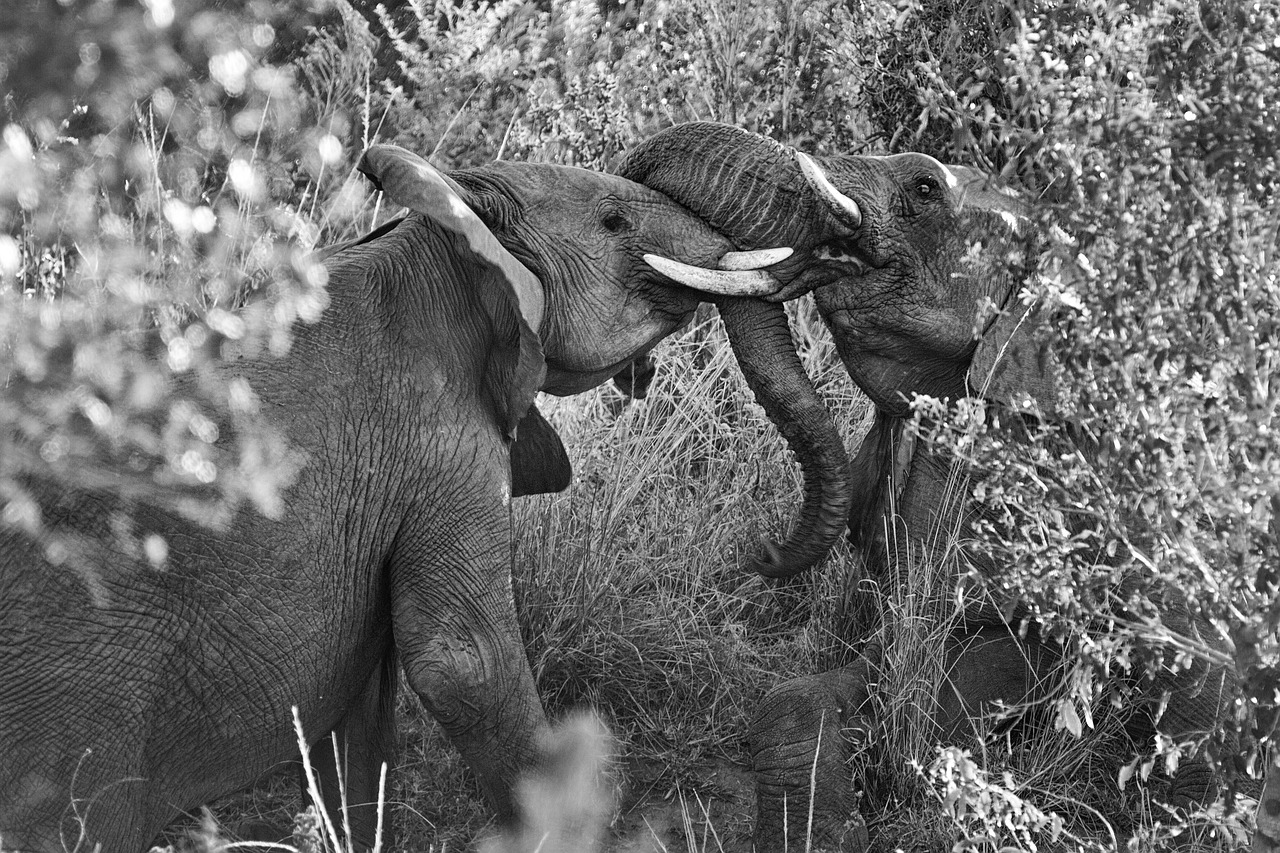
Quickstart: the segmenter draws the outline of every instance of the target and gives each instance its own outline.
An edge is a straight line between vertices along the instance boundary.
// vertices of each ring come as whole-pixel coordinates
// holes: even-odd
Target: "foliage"
[[[929,780],[942,800],[943,807],[961,831],[961,838],[952,847],[953,853],[976,851],[1037,850],[1036,838],[1057,842],[1065,832],[1062,820],[1056,813],[1046,813],[1016,793],[1017,787],[1011,775],[1006,773],[1001,784],[991,784],[986,770],[976,764],[968,752],[954,747],[938,747],[936,759],[926,768],[918,768]]]
[[[1277,597],[1275,408],[1277,175],[1277,9],[1259,2],[1153,0],[1121,6],[1094,0],[902,0],[894,5],[813,0],[699,0],[424,2],[361,20],[344,3],[304,45],[296,31],[317,16],[303,2],[71,3],[29,3],[0,30],[0,86],[7,92],[0,165],[0,520],[35,531],[42,516],[30,482],[94,488],[223,521],[246,501],[273,512],[292,468],[289,454],[258,413],[252,390],[223,380],[215,365],[230,350],[281,352],[295,319],[315,319],[325,306],[322,270],[308,254],[369,224],[364,195],[346,182],[357,152],[374,140],[395,141],[456,167],[504,156],[605,168],[626,145],[676,120],[722,119],[816,151],[917,150],[988,168],[1043,200],[1039,274],[1027,289],[1052,309],[1048,325],[1074,407],[1072,432],[1047,422],[1035,441],[1002,448],[974,417],[943,438],[974,460],[1009,583],[1063,633],[1084,637],[1098,676],[1210,651],[1173,635],[1152,603],[1173,586],[1231,635],[1248,702],[1238,707],[1241,724],[1275,707]],[[845,654],[832,589],[853,566],[842,554],[817,583],[820,603],[735,576],[736,551],[785,518],[794,475],[781,447],[725,369],[728,349],[702,326],[662,350],[664,391],[626,411],[608,389],[560,410],[581,476],[571,492],[521,504],[516,586],[539,687],[554,705],[601,704],[628,750],[662,761],[675,778],[706,754],[734,753],[748,703],[776,677],[825,666]],[[429,809],[466,786],[424,754],[397,783],[401,799],[437,818],[478,820],[475,804],[442,815]],[[860,410],[823,335],[797,313],[799,341],[852,436]],[[1102,678],[1082,676],[1063,720],[1088,725]],[[991,774],[979,788],[959,786],[966,803],[1012,803]],[[119,532],[160,563],[165,548],[122,518]],[[388,45],[402,67],[389,79],[377,72]],[[88,544],[50,539],[65,557]]]
[[[1017,590],[1057,632],[1078,636],[1095,678],[1076,679],[1077,700],[1084,709],[1113,673],[1186,667],[1197,659],[1234,666],[1243,682],[1233,722],[1248,739],[1255,719],[1267,730],[1279,698],[1277,503],[1280,463],[1274,423],[1280,341],[1275,196],[1280,163],[1274,144],[1280,107],[1280,11],[1272,4],[1163,1],[1138,4],[975,0],[961,4],[904,2],[878,25],[882,44],[873,75],[884,83],[868,108],[895,149],[927,149],[944,160],[984,163],[1041,199],[1039,270],[1018,298],[1040,300],[1048,313],[1043,336],[1061,366],[1070,423],[1041,422],[1028,441],[1006,442],[991,426],[991,412],[970,411],[944,439],[976,464],[978,497],[990,514],[981,531],[1007,571],[996,581]],[[1235,645],[1231,661],[1168,614],[1183,602]],[[1208,746],[1231,770],[1242,771],[1257,757],[1253,746],[1236,752],[1219,740]]]
[[[385,137],[433,155],[445,166],[471,166],[494,158],[531,159],[597,167],[607,166],[627,145],[669,123],[698,119],[723,120],[789,140],[852,146],[858,137],[851,78],[845,69],[844,33],[853,24],[846,5],[832,0],[731,0],[655,0],[615,4],[584,0],[548,4],[525,0],[503,0],[491,3],[422,3],[375,13],[372,29],[388,38],[399,68],[398,78],[371,89],[374,99],[389,109]]]
[[[6,24],[0,45],[7,113],[0,156],[0,351],[6,353],[0,382],[6,402],[0,415],[0,506],[4,523],[46,535],[37,496],[80,488],[118,496],[122,507],[149,502],[207,522],[226,523],[243,502],[274,514],[297,463],[261,415],[253,388],[216,371],[225,352],[284,351],[294,320],[317,320],[326,303],[324,270],[309,253],[319,234],[298,203],[298,192],[341,157],[342,142],[312,124],[288,69],[258,63],[262,55],[301,7],[280,5],[275,19],[227,3],[174,5],[157,0],[148,4],[36,3]],[[135,531],[123,510],[113,535],[127,551],[140,548],[154,565],[164,564],[166,544],[151,531]],[[91,542],[62,534],[49,539],[49,556],[81,569]]]

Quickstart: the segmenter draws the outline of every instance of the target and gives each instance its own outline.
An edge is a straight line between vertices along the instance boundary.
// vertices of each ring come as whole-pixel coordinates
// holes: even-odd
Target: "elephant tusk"
[[[773,265],[791,256],[793,252],[792,247],[780,247],[776,248],[747,251],[733,251],[725,253],[718,263],[720,270],[734,271],[753,270]]]
[[[654,269],[672,279],[693,289],[723,296],[765,296],[776,292],[782,287],[777,280],[763,270],[714,270],[693,266],[652,254],[643,254],[643,260]]]
[[[822,169],[811,157],[800,151],[795,151],[795,157],[807,181],[821,199],[826,202],[838,219],[853,229],[859,227],[862,220],[862,215],[858,204],[851,198],[840,192],[829,180]]]

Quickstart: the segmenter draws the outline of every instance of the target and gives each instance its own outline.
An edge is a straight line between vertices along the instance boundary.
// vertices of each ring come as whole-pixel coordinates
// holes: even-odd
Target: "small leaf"
[[[1119,769],[1118,777],[1119,788],[1123,790],[1128,782],[1134,775],[1137,769],[1138,759],[1136,758]]]
[[[1081,737],[1083,730],[1082,724],[1073,702],[1069,700],[1059,700],[1058,705],[1058,713],[1054,728],[1065,729],[1077,738]]]

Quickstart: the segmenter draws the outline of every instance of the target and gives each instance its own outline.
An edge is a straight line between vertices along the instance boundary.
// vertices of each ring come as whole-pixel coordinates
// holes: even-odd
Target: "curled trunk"
[[[709,225],[745,249],[791,246],[799,251],[849,231],[831,213],[828,205],[815,194],[797,163],[795,151],[775,141],[732,126],[709,122],[691,122],[663,131],[631,150],[617,170],[620,175],[659,191],[693,211]]]
[[[776,142],[727,125],[700,122],[681,125],[657,135],[631,151],[618,170],[620,175],[658,190],[688,208],[743,249],[790,246],[800,251],[848,230],[813,193],[798,166],[792,150]],[[752,299],[718,297],[716,301],[742,371],[755,396],[788,443],[805,473],[804,503],[787,541],[767,544],[764,553],[752,561],[751,570],[770,577],[787,577],[811,568],[826,555],[845,529],[852,495],[849,465],[841,435],[799,360],[782,306]]]
[[[804,499],[800,513],[785,543],[766,543],[763,553],[752,559],[750,570],[768,577],[789,577],[808,569],[824,558],[846,527],[852,493],[849,466],[842,439],[827,408],[817,394],[797,355],[784,309],[780,304],[741,298],[720,298],[716,302],[736,357],[748,385],[787,442],[805,473]]]

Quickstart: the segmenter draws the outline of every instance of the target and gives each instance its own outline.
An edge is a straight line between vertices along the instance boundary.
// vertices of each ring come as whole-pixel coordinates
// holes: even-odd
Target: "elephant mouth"
[[[812,253],[815,260],[838,265],[844,275],[861,276],[873,270],[883,268],[884,264],[878,263],[850,237],[825,243],[815,248]]]
[[[647,354],[656,345],[656,341],[632,355],[621,359],[610,365],[599,368],[581,368],[557,365],[548,361],[546,377],[540,390],[554,396],[571,396],[596,388],[621,372],[637,359]]]
[[[872,269],[880,268],[885,265],[877,262],[873,255],[861,246],[858,239],[859,235],[866,236],[868,229],[866,212],[858,201],[837,188],[820,165],[803,152],[795,151],[794,158],[805,180],[814,194],[826,207],[832,216],[842,227],[845,235],[819,245],[812,253],[816,259],[838,263],[844,267],[844,274],[849,274],[851,266],[853,275],[862,275]]]

